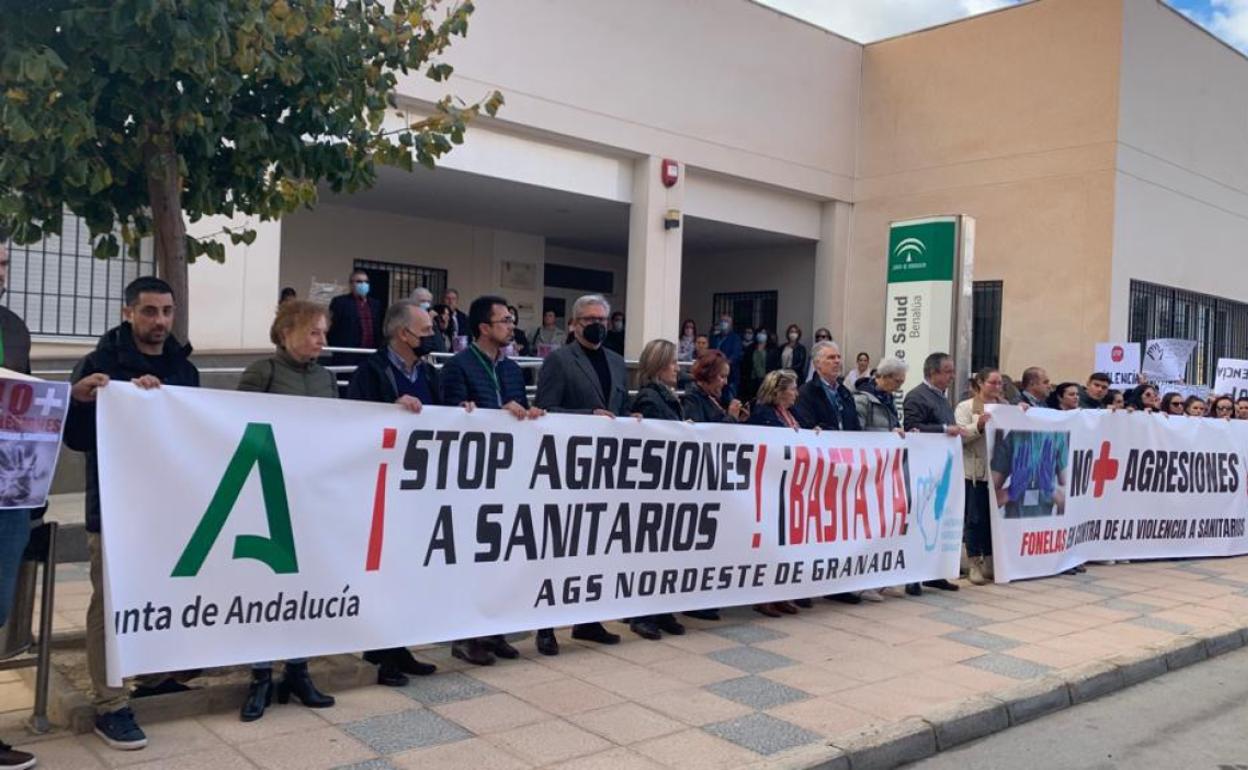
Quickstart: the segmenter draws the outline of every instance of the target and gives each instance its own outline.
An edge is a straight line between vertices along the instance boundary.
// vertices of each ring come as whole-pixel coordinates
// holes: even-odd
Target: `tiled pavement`
[[[786,752],[1057,672],[1171,640],[1179,635],[1248,620],[1248,559],[1242,558],[1089,567],[1088,574],[1000,586],[966,587],[957,594],[929,591],[922,597],[851,606],[822,602],[797,616],[770,620],[743,608],[728,610],[720,623],[689,620],[690,634],[649,643],[616,624],[626,641],[613,647],[580,644],[560,632],[563,653],[554,659],[537,656],[529,639],[518,643],[523,659],[475,669],[451,659],[444,645],[419,651],[417,656],[437,662],[443,671],[398,690],[368,687],[337,693],[338,706],[317,712],[296,705],[276,706],[260,721],[242,725],[234,712],[147,725],[151,746],[134,754],[110,751],[92,736],[52,735],[32,744],[18,729],[31,695],[15,674],[0,672],[0,734],[36,750],[44,768],[223,768],[391,770],[395,768],[661,768],[728,768],[784,759]]]

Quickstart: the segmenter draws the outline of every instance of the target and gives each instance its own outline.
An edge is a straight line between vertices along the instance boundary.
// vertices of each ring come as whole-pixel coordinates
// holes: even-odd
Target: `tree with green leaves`
[[[256,232],[238,227],[201,240],[187,235],[186,222],[213,215],[246,215],[269,221],[315,201],[318,183],[340,193],[361,190],[375,183],[377,163],[412,169],[415,162],[432,168],[439,157],[463,141],[466,124],[483,111],[493,116],[503,100],[497,91],[470,105],[447,95],[424,118],[387,131],[383,125],[388,111],[398,111],[398,78],[416,72],[442,83],[451,73],[451,66],[438,60],[455,38],[466,35],[473,6],[469,0],[443,5],[439,0],[93,0],[0,0],[0,231],[9,231],[16,243],[31,243],[60,232],[65,209],[82,218],[91,231],[94,255],[104,258],[119,254],[118,235],[131,249],[150,236],[159,270],[187,307],[187,263],[200,256],[223,261],[226,236],[234,243],[252,243]],[[175,334],[186,341],[187,312],[181,312]]]

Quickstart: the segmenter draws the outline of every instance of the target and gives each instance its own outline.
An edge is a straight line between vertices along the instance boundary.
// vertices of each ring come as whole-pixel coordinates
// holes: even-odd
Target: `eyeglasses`
[[[579,321],[586,324],[597,323],[606,323],[608,319],[604,316],[584,316],[577,319]]]
[[[510,325],[515,326],[515,319],[509,316],[502,319],[494,320],[488,322],[492,325],[497,324]]]
[[[1217,412],[1223,412],[1230,413],[1234,410],[1233,406],[1227,405],[1219,405],[1215,408]]]

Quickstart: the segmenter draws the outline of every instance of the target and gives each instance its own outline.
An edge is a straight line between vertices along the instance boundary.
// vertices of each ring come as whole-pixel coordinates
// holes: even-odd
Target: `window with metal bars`
[[[976,281],[973,283],[972,371],[978,371],[985,367],[998,367],[1000,354],[1000,336],[1002,313],[1003,281]]]
[[[1144,345],[1149,339],[1170,338],[1194,340],[1197,344],[1187,369],[1187,383],[1213,385],[1218,357],[1248,358],[1248,304],[1215,296],[1139,281],[1133,279],[1130,283],[1129,310],[1129,340]]]
[[[119,256],[105,260],[92,256],[90,231],[81,219],[66,212],[61,236],[50,236],[35,244],[25,245],[6,244],[10,258],[10,263],[4,296],[0,301],[23,319],[35,336],[95,338],[119,323],[125,285],[139,276],[155,274],[154,260],[140,249],[136,254],[122,243]]]
[[[722,316],[727,315],[733,319],[735,328],[738,332],[747,327],[754,329],[764,328],[770,331],[774,339],[778,339],[777,318],[778,291],[759,291],[753,292],[719,293],[713,294],[713,316],[712,323],[717,323]]]
[[[448,278],[448,270],[415,265],[356,259],[353,269],[365,271],[369,275],[371,296],[378,298],[384,306],[401,299],[408,299],[415,288],[422,287],[429,289],[433,296],[434,304],[440,303],[447,288]],[[461,297],[461,301],[466,306],[467,302]]]

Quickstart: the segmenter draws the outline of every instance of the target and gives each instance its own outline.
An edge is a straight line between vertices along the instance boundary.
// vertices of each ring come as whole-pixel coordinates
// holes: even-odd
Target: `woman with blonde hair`
[[[780,369],[767,373],[758,389],[755,402],[748,420],[749,424],[798,430],[800,426],[791,410],[796,402],[798,393],[796,374],[790,370]],[[794,603],[783,601],[755,605],[753,610],[769,617],[778,617],[783,614],[796,614],[798,610]],[[812,606],[809,599],[798,600],[801,606]]]
[[[339,396],[335,375],[316,361],[325,346],[329,323],[328,308],[310,301],[294,299],[280,305],[270,331],[270,338],[277,348],[273,356],[253,362],[243,373],[237,389],[242,391],[331,398]],[[307,658],[286,660],[283,679],[276,689],[279,703],[285,703],[291,695],[307,706],[313,708],[326,708],[334,705],[336,699],[319,691],[309,674]],[[272,662],[252,664],[252,678],[246,698],[240,712],[240,719],[246,722],[261,719],[273,696]]]
[[[647,343],[640,354],[638,366],[639,390],[628,408],[629,414],[638,414],[644,419],[680,421],[684,419],[683,409],[676,395],[676,388],[679,367],[676,344],[664,339],[656,339]],[[655,615],[632,618],[629,623],[631,631],[646,639],[659,640],[664,632],[674,635],[683,635],[686,629],[670,612]]]
[[[985,409],[986,405],[1007,403],[1003,394],[1004,379],[998,369],[987,367],[976,373],[972,381],[972,397],[959,403],[955,409],[956,422],[963,430],[962,444],[965,482],[964,523],[964,542],[970,563],[969,580],[973,585],[983,585],[993,581],[988,462],[985,436],[990,417]]]

